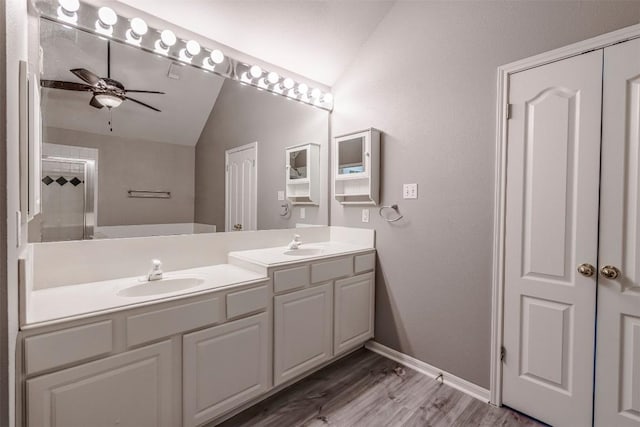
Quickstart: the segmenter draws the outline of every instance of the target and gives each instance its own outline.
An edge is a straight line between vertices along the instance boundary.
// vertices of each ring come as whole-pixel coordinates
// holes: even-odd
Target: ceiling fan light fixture
[[[117,96],[107,93],[102,94],[95,94],[95,98],[99,103],[108,108],[117,108],[123,101],[123,99]]]

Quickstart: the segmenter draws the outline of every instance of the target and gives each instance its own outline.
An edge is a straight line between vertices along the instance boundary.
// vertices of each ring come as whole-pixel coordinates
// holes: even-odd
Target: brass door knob
[[[613,280],[617,279],[620,275],[621,274],[619,269],[614,266],[608,265],[601,267],[600,272],[601,276],[608,279]]]
[[[596,269],[593,265],[586,263],[582,263],[584,264],[579,265],[577,269],[577,271],[581,274],[586,277],[592,277],[595,273]]]

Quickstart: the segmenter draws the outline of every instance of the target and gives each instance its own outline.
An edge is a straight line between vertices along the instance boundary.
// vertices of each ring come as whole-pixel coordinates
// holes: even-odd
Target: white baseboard
[[[484,402],[489,402],[490,398],[490,394],[489,390],[472,383],[410,356],[390,348],[372,340],[365,343],[365,348],[397,362],[434,379],[442,374],[443,383]]]

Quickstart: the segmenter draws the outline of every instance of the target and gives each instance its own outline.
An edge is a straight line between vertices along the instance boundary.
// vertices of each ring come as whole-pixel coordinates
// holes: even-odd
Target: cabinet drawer
[[[137,315],[129,316],[126,321],[127,327],[127,345],[132,346],[140,344],[212,324],[219,323],[223,318],[220,297],[215,297],[206,300]]]
[[[320,263],[312,264],[311,269],[311,279],[312,283],[317,283],[343,277],[349,276],[353,274],[353,257],[346,257],[330,261]]]
[[[276,271],[274,274],[274,292],[278,293],[305,287],[309,285],[309,266],[303,266],[289,269]]]
[[[355,274],[358,274],[364,272],[373,270],[375,266],[375,253],[369,253],[371,254],[360,255],[355,257]]]
[[[112,330],[112,320],[108,320],[30,337],[25,339],[25,368],[27,374],[32,374],[107,354],[113,351]]]
[[[260,286],[260,287],[229,293],[226,298],[227,312],[227,318],[229,319],[254,312],[266,310],[268,302],[268,290],[267,286]]]

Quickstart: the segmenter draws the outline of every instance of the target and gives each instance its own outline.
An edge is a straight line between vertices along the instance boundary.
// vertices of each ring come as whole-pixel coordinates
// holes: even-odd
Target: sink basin
[[[131,297],[147,296],[175,292],[189,289],[203,284],[204,280],[197,278],[167,278],[156,281],[147,281],[121,290],[116,293],[120,296]]]
[[[291,250],[285,250],[284,254],[286,255],[295,256],[314,256],[319,255],[323,252],[323,248],[299,248],[301,249]]]

